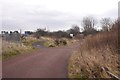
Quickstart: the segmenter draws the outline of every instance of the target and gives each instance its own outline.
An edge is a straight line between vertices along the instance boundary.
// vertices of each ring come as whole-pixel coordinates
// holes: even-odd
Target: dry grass
[[[22,44],[26,46],[32,46],[33,43],[40,41],[40,40],[33,37],[27,37],[27,38],[22,40]]]
[[[45,41],[44,46],[48,47],[52,46],[53,47],[57,47],[61,46],[70,45],[73,43],[80,41],[76,39],[75,39],[61,38],[57,38],[45,37],[41,37],[41,39],[43,39]],[[61,42],[58,44],[60,45],[56,44],[56,40]],[[66,44],[63,44],[64,41]]]
[[[48,47],[52,45],[54,47],[55,47],[54,40],[53,38],[49,37],[41,37],[42,40],[44,40],[44,46]]]
[[[41,39],[43,39],[45,41],[52,41],[54,39],[50,37],[41,37]]]
[[[118,52],[118,41],[117,24],[115,28],[114,28],[109,32],[102,32],[93,36],[93,35],[86,37],[82,44],[81,45],[79,51],[74,53],[71,57],[70,60],[68,70],[68,74],[70,78],[109,78],[112,77],[105,72],[107,71],[104,71],[100,68],[104,67],[109,69],[108,70],[112,73],[117,76],[120,76],[120,64],[119,60],[120,54]]]
[[[78,39],[73,39],[63,38],[61,38],[67,42],[67,45],[72,45],[72,43],[75,43],[79,41]]]
[[[3,59],[7,59],[20,54],[25,53],[30,53],[30,52],[35,50],[35,49],[32,45],[32,43],[36,42],[37,40],[31,37],[29,37],[24,41],[23,39],[22,43],[22,47],[20,44],[20,43],[9,42],[3,41],[2,42],[2,57]]]

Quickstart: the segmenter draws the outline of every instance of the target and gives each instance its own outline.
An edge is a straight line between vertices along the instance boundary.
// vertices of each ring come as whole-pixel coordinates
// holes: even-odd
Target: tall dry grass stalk
[[[86,44],[85,42],[86,47],[91,49],[92,48],[100,48],[106,46],[111,46],[112,48],[116,48],[117,50],[118,46],[118,35],[117,31],[111,31],[109,32],[102,32],[90,37],[87,37],[86,40]]]

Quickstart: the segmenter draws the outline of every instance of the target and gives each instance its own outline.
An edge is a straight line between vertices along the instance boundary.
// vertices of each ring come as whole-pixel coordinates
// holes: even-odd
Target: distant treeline
[[[71,38],[70,34],[73,34],[74,37],[79,38],[84,36],[82,35],[86,36],[90,34],[92,34],[92,35],[102,31],[102,32],[106,31],[110,31],[112,27],[113,23],[111,19],[109,18],[103,18],[99,21],[101,25],[102,26],[98,26],[102,28],[101,31],[98,31],[96,27],[96,25],[98,22],[94,17],[88,16],[89,17],[84,17],[82,21],[82,30],[84,31],[80,32],[80,27],[78,25],[74,25],[69,29],[65,31],[60,31],[52,32],[46,31],[43,29],[37,29],[35,33],[34,32],[34,36],[37,38],[40,38],[40,36],[48,36],[60,38],[60,37],[64,37]]]
[[[83,31],[81,33],[80,31],[80,27],[78,25],[74,25],[69,29],[65,31],[60,31],[62,30],[52,32],[48,31],[47,31],[44,29],[40,29],[40,28],[35,31],[35,32],[30,31],[26,31],[24,32],[26,33],[21,35],[24,36],[32,35],[37,38],[40,38],[42,36],[46,36],[58,38],[64,37],[69,38],[71,38],[70,34],[71,34],[76,38],[83,37],[83,35],[86,36],[90,34],[95,34],[102,31],[110,31],[112,25],[113,25],[110,18],[102,18],[100,22],[101,24],[101,29],[102,27],[101,31],[98,31],[96,27],[95,29],[96,24],[98,23],[96,19],[94,17],[88,16],[89,17],[84,17],[82,21],[82,27]],[[17,31],[13,31],[15,32],[10,31],[10,34],[16,33],[21,34]],[[8,34],[8,32],[2,31],[2,34]]]

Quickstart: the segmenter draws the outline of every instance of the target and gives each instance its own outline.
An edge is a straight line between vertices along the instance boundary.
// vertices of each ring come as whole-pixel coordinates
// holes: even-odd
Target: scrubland
[[[118,50],[119,44],[119,39],[118,35],[120,31],[118,31],[119,28],[117,27],[120,27],[119,24],[115,23],[110,31],[108,31],[100,32],[94,35],[89,35],[82,40],[81,39],[80,46],[79,50],[74,52],[71,56],[69,61],[68,72],[68,76],[71,78],[109,78],[114,77],[110,75],[106,72],[108,71],[114,75],[118,77],[120,76],[120,59],[119,61],[120,54]]]

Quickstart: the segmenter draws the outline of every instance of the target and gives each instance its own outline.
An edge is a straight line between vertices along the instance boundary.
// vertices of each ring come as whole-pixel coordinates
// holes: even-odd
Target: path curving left
[[[70,55],[80,46],[76,43],[70,46],[64,46],[56,48],[42,48],[38,51],[32,54],[29,54],[16,57],[3,62],[2,65],[3,69],[2,76],[4,78],[67,78],[67,72],[68,62]]]

